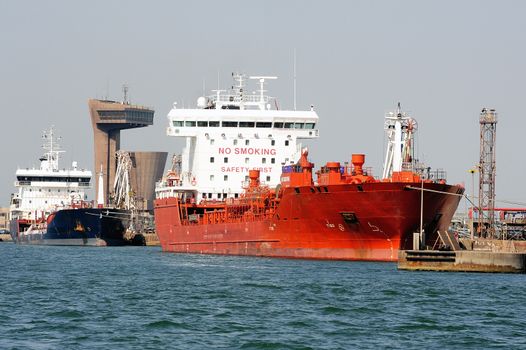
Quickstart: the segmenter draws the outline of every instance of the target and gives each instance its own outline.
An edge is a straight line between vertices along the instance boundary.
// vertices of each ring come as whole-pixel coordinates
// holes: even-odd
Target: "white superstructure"
[[[280,110],[276,99],[266,95],[265,82],[278,78],[265,76],[252,76],[248,78],[256,81],[259,91],[248,94],[245,89],[246,76],[241,74],[232,74],[237,85],[230,90],[215,90],[213,95],[206,97],[198,97],[196,109],[179,109],[176,102],[168,115],[169,124],[166,135],[185,138],[186,144],[181,155],[180,172],[175,179],[175,188],[164,181],[159,184],[156,191],[159,198],[185,194],[190,195],[197,200],[214,200],[239,196],[243,191],[243,185],[248,179],[248,170],[253,169],[260,169],[263,182],[272,187],[280,184],[281,166],[296,163],[301,155],[301,145],[297,140],[318,138],[319,134],[317,127],[319,117],[312,107],[305,111]]]
[[[46,152],[40,159],[40,168],[19,168],[16,172],[16,180],[14,184],[19,191],[12,195],[10,210],[10,219],[19,220],[37,220],[45,218],[52,212],[64,208],[70,207],[87,199],[85,191],[90,188],[91,170],[78,169],[77,162],[73,162],[71,169],[59,169],[59,155],[64,152],[60,148],[52,126],[49,130],[43,132],[43,148]]]

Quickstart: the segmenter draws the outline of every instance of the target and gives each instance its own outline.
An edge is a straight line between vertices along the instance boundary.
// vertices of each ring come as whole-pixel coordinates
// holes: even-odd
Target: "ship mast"
[[[43,143],[42,148],[46,151],[40,159],[41,163],[41,170],[55,171],[59,169],[58,164],[59,158],[59,154],[65,152],[61,150],[57,140],[60,140],[60,137],[55,137],[55,131],[52,125],[49,130],[44,130],[42,135]]]
[[[260,85],[260,90],[259,101],[258,106],[260,110],[265,110],[266,108],[266,103],[267,101],[265,93],[268,90],[265,90],[265,81],[268,80],[274,80],[278,78],[275,76],[250,76],[249,79],[254,80],[258,80]]]
[[[389,112],[386,116],[384,126],[387,136],[387,146],[382,178],[387,179],[391,177],[393,172],[408,171],[412,171],[413,155],[413,139],[414,133],[417,129],[417,124],[416,120],[401,112],[400,102],[398,104],[396,113]]]

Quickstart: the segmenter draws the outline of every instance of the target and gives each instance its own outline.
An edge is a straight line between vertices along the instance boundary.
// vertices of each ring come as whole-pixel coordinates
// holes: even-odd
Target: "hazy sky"
[[[526,164],[522,156],[525,144],[526,121],[524,117],[526,70],[526,1],[516,1],[163,1],[4,1],[0,3],[0,95],[2,130],[0,141],[2,164],[0,172],[0,206],[8,205],[17,167],[37,166],[41,150],[41,131],[53,124],[62,136],[65,152],[62,165],[67,166],[75,159],[81,167],[93,168],[93,139],[87,105],[88,98],[122,98],[121,85],[127,83],[132,102],[153,107],[156,112],[153,127],[122,132],[122,149],[181,152],[182,142],[165,136],[166,116],[174,101],[192,106],[202,93],[204,80],[207,90],[217,87],[218,73],[221,88],[232,86],[230,72],[238,71],[253,75],[278,75],[279,79],[270,83],[270,95],[277,97],[282,109],[293,107],[293,50],[297,50],[297,109],[308,109],[312,103],[320,117],[320,138],[309,143],[311,157],[317,167],[330,160],[349,161],[351,153],[367,153],[366,165],[373,166],[377,176],[381,174],[384,149],[384,113],[395,109],[397,102],[419,122],[418,151],[430,167],[446,169],[450,183],[464,183],[471,193],[471,176],[468,172],[479,160],[479,113],[482,107],[496,108],[499,115],[497,130],[497,199],[526,203],[526,187],[523,182]]]

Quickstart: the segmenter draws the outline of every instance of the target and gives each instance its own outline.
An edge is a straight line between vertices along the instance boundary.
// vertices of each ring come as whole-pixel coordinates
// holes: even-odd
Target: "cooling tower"
[[[155,183],[162,179],[168,152],[138,152],[130,151],[130,157],[132,161],[131,178],[131,185],[136,195],[136,201],[139,209],[148,210],[153,210],[153,201],[155,197]]]

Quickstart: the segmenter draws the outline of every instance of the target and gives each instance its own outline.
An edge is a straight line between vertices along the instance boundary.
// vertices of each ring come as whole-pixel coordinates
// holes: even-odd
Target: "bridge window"
[[[223,121],[222,124],[223,127],[236,127],[238,126],[238,122],[227,121]]]
[[[314,129],[315,125],[315,123],[305,123],[305,129]]]
[[[290,122],[286,122],[285,124],[284,122],[284,128],[292,128],[294,127],[294,123]]]
[[[173,126],[176,127],[182,127],[184,126],[184,122],[182,121],[173,121]]]
[[[124,112],[126,111],[112,110],[109,110],[105,111],[99,111],[98,113],[102,120],[103,119],[115,120],[118,119],[125,118],[126,113]]]
[[[304,123],[295,123],[294,126],[295,129],[303,129],[304,127]]]
[[[196,122],[194,121],[186,121],[185,124],[186,127],[194,127],[196,126]]]
[[[283,128],[284,124],[283,122],[275,122],[274,124],[274,128]]]
[[[220,126],[220,122],[218,121],[209,121],[209,127],[218,127]]]
[[[198,121],[197,124],[198,127],[208,127],[208,121]]]
[[[253,122],[239,122],[239,127],[254,127],[255,123]]]
[[[270,128],[272,127],[272,123],[270,122],[257,122],[256,125],[257,128]]]

